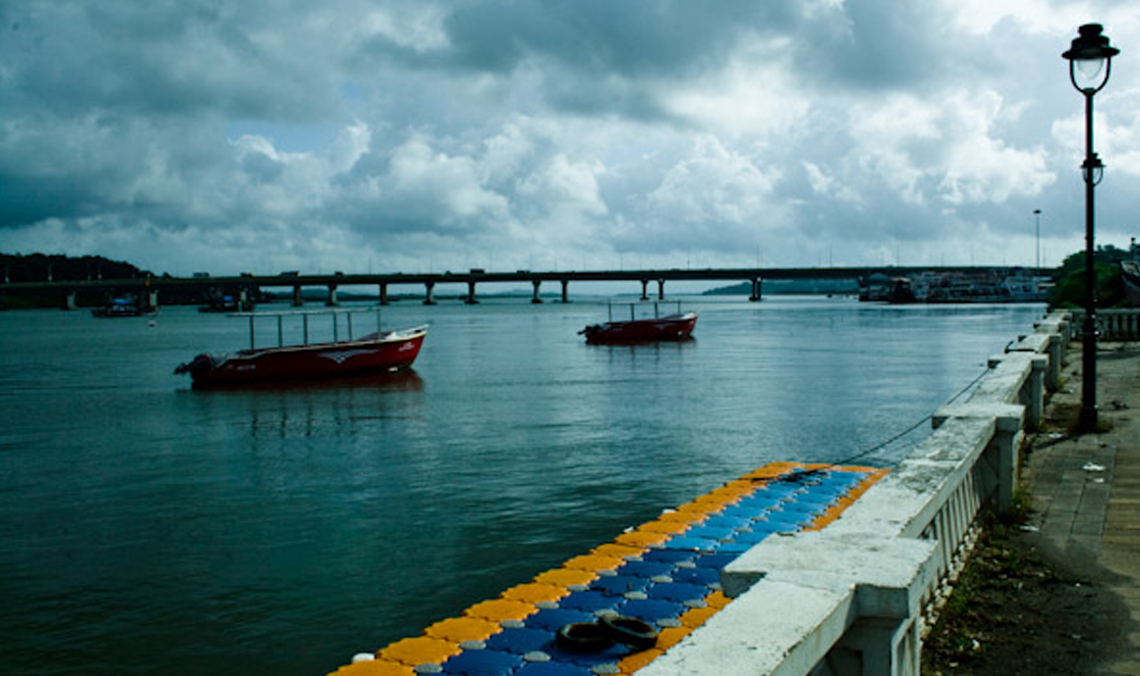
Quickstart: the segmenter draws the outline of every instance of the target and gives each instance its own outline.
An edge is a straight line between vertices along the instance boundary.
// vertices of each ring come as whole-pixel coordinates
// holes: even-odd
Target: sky
[[[1033,0],[722,0],[713,4],[667,0],[241,0],[6,0],[0,4],[0,253],[100,255],[161,273],[408,272],[677,268],[902,265],[1052,265],[1084,247],[1084,104],[1061,57],[1081,24],[1098,21],[1119,50],[1107,86],[1095,98],[1095,148],[1107,169],[1096,191],[1096,242],[1127,247],[1140,224],[1140,3]]]

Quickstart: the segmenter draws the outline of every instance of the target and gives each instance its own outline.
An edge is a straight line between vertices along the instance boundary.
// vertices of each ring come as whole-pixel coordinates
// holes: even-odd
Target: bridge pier
[[[662,277],[657,280],[658,286],[658,300],[664,300],[665,296],[664,287],[665,289],[665,281]]]
[[[62,308],[64,310],[77,310],[76,298],[77,294],[75,290],[70,290],[65,293]]]
[[[387,288],[387,283],[379,283],[379,305],[388,305]]]
[[[531,303],[534,304],[540,304],[543,302],[540,296],[540,292],[541,280],[537,279],[532,280],[533,292]]]
[[[468,294],[465,303],[469,305],[478,304],[478,301],[476,297],[476,284],[473,280],[468,282]]]
[[[326,306],[333,307],[339,305],[337,297],[337,285],[330,284],[327,288],[328,288],[328,294],[326,302]]]
[[[749,299],[751,301],[760,301],[762,298],[762,278],[755,277],[750,280],[752,285],[752,290]]]
[[[569,280],[560,280],[561,286],[561,299],[562,303],[568,303],[568,288]]]
[[[154,309],[158,309],[158,289],[154,288],[149,288],[144,290],[144,295],[145,307]]]
[[[640,280],[642,288],[642,291],[640,299],[642,301],[648,301],[647,288],[648,288],[649,280],[647,279]]]
[[[437,303],[434,299],[434,282],[426,282],[425,284],[426,294],[424,302],[424,305],[434,305]]]
[[[292,307],[302,307],[304,304],[301,287],[300,285],[293,285]]]

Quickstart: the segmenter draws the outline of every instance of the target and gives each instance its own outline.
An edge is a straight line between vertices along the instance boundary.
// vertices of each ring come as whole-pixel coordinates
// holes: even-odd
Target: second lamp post
[[[1086,155],[1081,169],[1086,188],[1086,259],[1085,282],[1085,314],[1082,333],[1082,397],[1079,425],[1082,431],[1095,431],[1097,423],[1096,384],[1096,283],[1094,237],[1094,188],[1103,176],[1103,166],[1093,149],[1093,96],[1106,85],[1111,72],[1111,59],[1120,51],[1110,45],[1108,37],[1102,34],[1103,29],[1100,24],[1087,24],[1080,27],[1078,37],[1072,40],[1071,48],[1061,55],[1070,62],[1070,79],[1073,85],[1085,98],[1086,130]]]

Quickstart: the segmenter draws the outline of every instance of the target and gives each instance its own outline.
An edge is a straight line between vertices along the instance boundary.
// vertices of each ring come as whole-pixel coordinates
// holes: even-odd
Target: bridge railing
[[[768,538],[730,564],[722,574],[722,586],[733,601],[686,639],[638,673],[644,676],[735,674],[762,676],[841,676],[870,673],[897,676],[918,676],[923,625],[937,613],[976,536],[978,513],[984,508],[1010,509],[1024,431],[1039,423],[1044,389],[1055,386],[1070,323],[1065,313],[1053,313],[990,362],[989,369],[963,403],[945,406],[933,415],[934,433],[824,530]]]

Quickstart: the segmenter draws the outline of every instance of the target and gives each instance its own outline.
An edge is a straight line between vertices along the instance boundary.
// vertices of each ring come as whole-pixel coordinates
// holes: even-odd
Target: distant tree
[[[1094,254],[1094,265],[1096,272],[1096,284],[1097,306],[1106,308],[1125,305],[1124,288],[1120,267],[1120,261],[1131,258],[1131,253],[1110,245],[1098,247]],[[1085,252],[1078,252],[1067,257],[1062,265],[1057,281],[1050,293],[1049,302],[1051,307],[1082,308],[1085,303]]]

